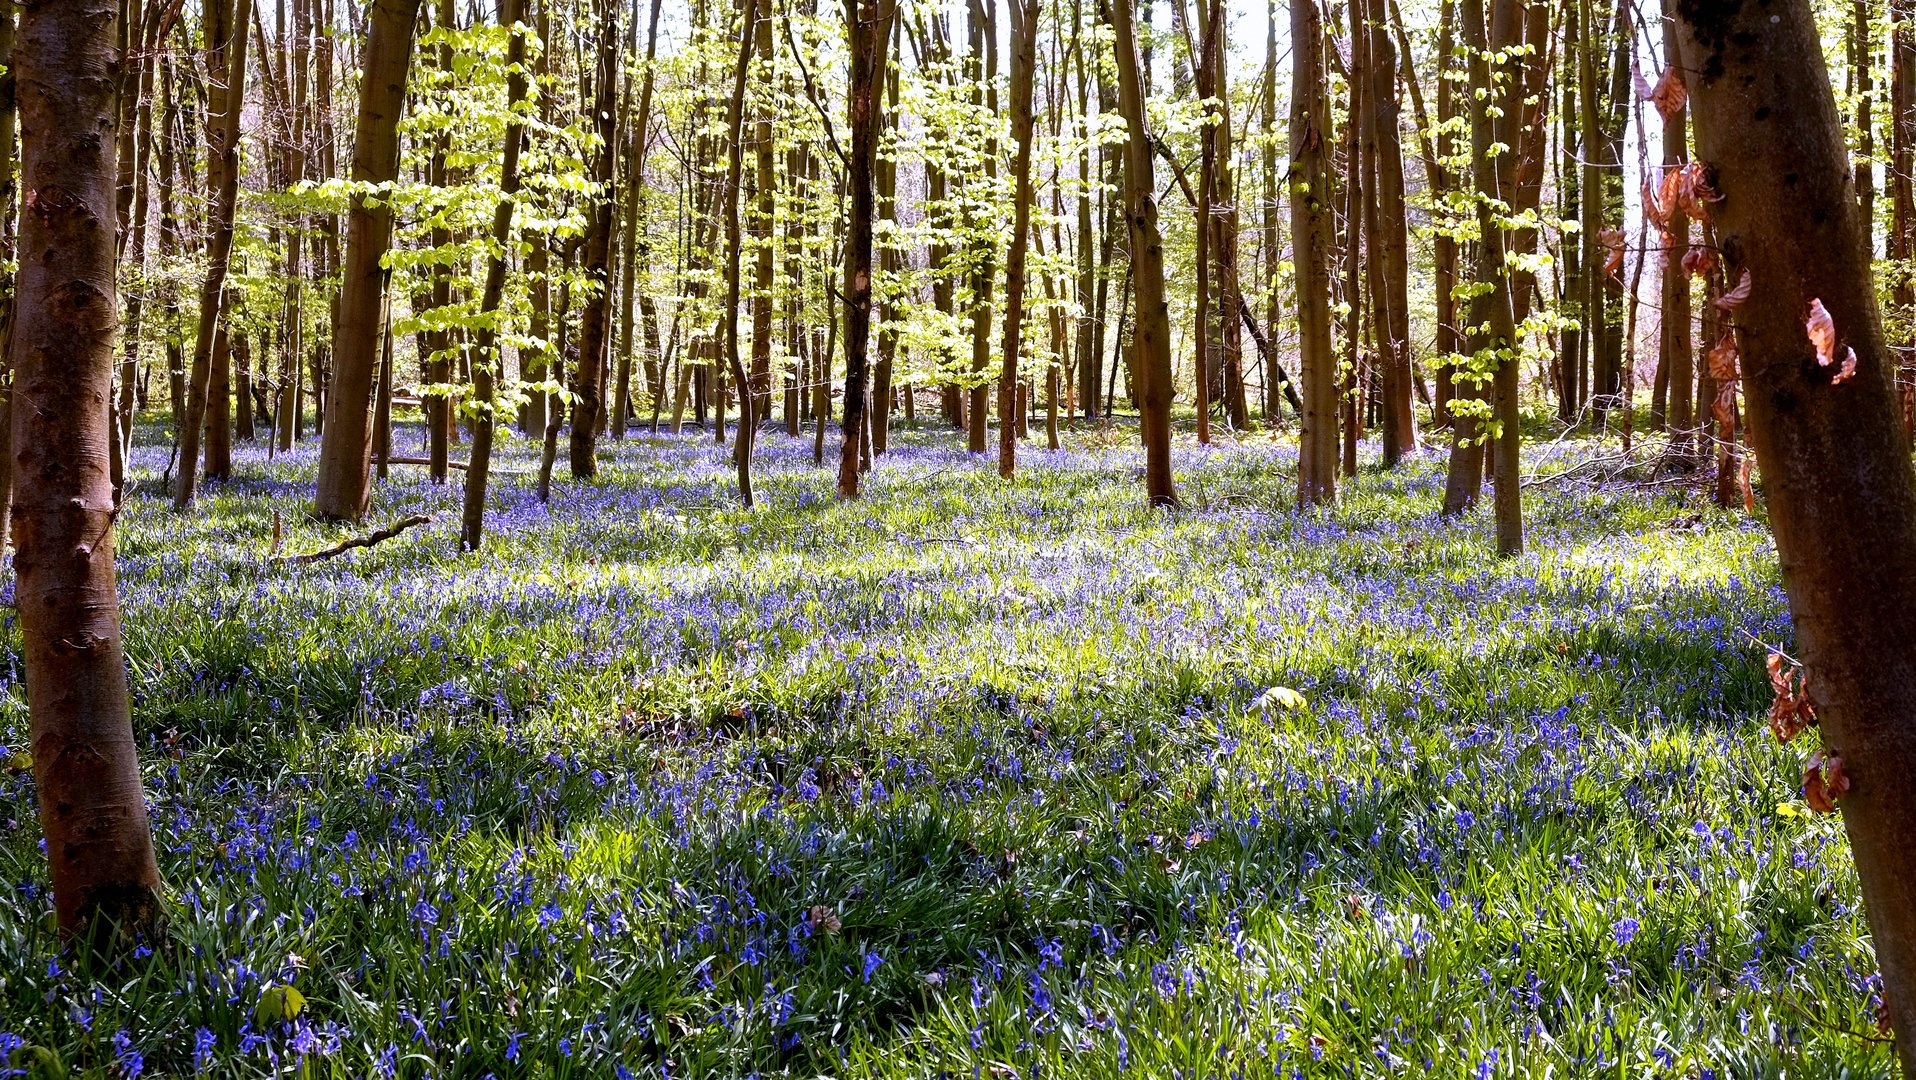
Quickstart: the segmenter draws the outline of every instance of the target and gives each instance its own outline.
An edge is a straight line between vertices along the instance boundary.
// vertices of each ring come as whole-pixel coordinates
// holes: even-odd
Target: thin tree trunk
[[[1014,419],[1026,415],[1017,407],[1019,388],[1019,354],[1022,348],[1025,297],[1027,289],[1026,266],[1034,193],[1030,174],[1034,134],[1033,102],[1040,0],[1009,0],[1012,19],[1011,95],[1011,136],[1015,145],[1013,167],[1014,200],[1013,229],[1006,265],[1005,316],[1001,375],[999,382],[999,474],[1007,480],[1014,476],[1019,425]]]
[[[743,365],[738,332],[738,317],[742,288],[742,267],[741,190],[743,166],[743,107],[754,46],[760,35],[756,27],[760,20],[759,0],[743,0],[739,51],[728,120],[728,169],[725,201],[726,253],[726,297],[719,316],[728,365],[739,403],[739,422],[733,449],[734,463],[742,502],[748,509],[754,505],[750,462],[757,429],[756,409],[760,400],[759,389]],[[725,405],[720,399],[718,421],[722,431]]]
[[[1366,102],[1371,112],[1370,131],[1375,183],[1371,193],[1374,228],[1369,240],[1371,258],[1378,261],[1381,288],[1374,298],[1373,328],[1381,371],[1383,458],[1391,466],[1416,449],[1417,442],[1413,411],[1413,371],[1410,345],[1408,236],[1397,80],[1397,52],[1386,29],[1385,0],[1367,0],[1367,33],[1370,61]]]
[[[485,505],[496,423],[495,369],[503,373],[503,356],[498,354],[496,329],[483,319],[476,334],[472,369],[475,412],[472,425],[468,467],[464,484],[460,541],[462,550],[477,551],[483,542]],[[523,122],[509,122],[506,128],[501,164],[500,199],[494,214],[492,234],[494,244],[480,305],[481,316],[499,310],[507,267],[505,253],[513,233],[515,196],[519,188],[519,160],[524,140]],[[517,28],[524,21],[524,0],[501,0],[499,19],[511,32],[507,54],[508,74],[507,113],[514,118],[527,93],[525,33]]]
[[[1304,384],[1297,497],[1300,506],[1335,503],[1338,436],[1338,384],[1331,332],[1329,261],[1333,210],[1330,201],[1332,184],[1327,141],[1330,123],[1324,80],[1324,39],[1316,0],[1292,0],[1293,83],[1290,124],[1291,164],[1288,180],[1300,343],[1300,373]]]
[[[1694,377],[1690,275],[1683,265],[1683,255],[1689,246],[1690,220],[1680,205],[1665,207],[1667,217],[1661,238],[1662,262],[1660,337],[1660,364],[1668,411],[1672,451],[1678,460],[1693,465],[1698,445],[1694,409]],[[1663,124],[1662,137],[1664,176],[1683,165],[1687,158],[1687,109],[1680,107],[1662,112]],[[1677,32],[1674,22],[1676,0],[1664,0],[1663,57],[1667,68],[1677,68]]]
[[[982,454],[987,450],[989,397],[985,374],[989,365],[992,292],[995,275],[995,242],[989,235],[989,222],[971,222],[980,239],[974,241],[971,308],[972,324],[972,346],[971,385],[967,410],[969,453]],[[999,111],[996,91],[997,55],[996,24],[983,0],[969,0],[972,61],[983,65],[976,86],[977,102],[990,117]],[[996,185],[999,149],[987,135],[984,150],[984,185],[987,190]],[[989,201],[980,201],[979,205],[989,208]]]
[[[253,0],[217,0],[208,7],[209,139],[207,186],[214,199],[207,253],[207,270],[201,292],[200,316],[180,437],[179,469],[174,494],[175,510],[191,508],[196,492],[201,429],[205,421],[212,384],[216,331],[224,320],[227,307],[226,281],[230,262],[239,184],[239,140],[246,66],[247,27]],[[219,445],[209,445],[208,469],[222,477],[231,469]]]
[[[842,427],[843,439],[836,490],[840,499],[859,498],[860,448],[867,395],[867,359],[871,333],[874,216],[876,210],[875,171],[878,136],[881,126],[879,84],[885,74],[890,22],[896,9],[882,0],[844,0],[851,51],[847,94],[851,149],[847,167],[850,201],[845,258],[846,383]]]
[[[383,283],[381,261],[392,243],[393,213],[388,201],[355,200],[348,216],[348,238],[332,347],[333,375],[326,394],[314,510],[323,519],[357,521],[365,514],[370,484],[374,382],[379,369]],[[420,0],[374,0],[368,22],[351,178],[356,185],[372,186],[397,180],[399,153],[397,126],[403,105]]]
[[[1125,119],[1127,135],[1124,152],[1125,211],[1129,232],[1132,287],[1137,294],[1137,317],[1133,340],[1147,496],[1152,506],[1177,507],[1178,499],[1170,461],[1172,377],[1169,312],[1165,298],[1163,241],[1159,229],[1152,146],[1145,115],[1145,95],[1131,5],[1125,0],[1105,4],[1106,17],[1114,30],[1120,109]]]
[[[588,297],[580,323],[578,360],[569,442],[569,468],[575,480],[597,475],[596,436],[604,405],[602,360],[607,342],[611,287],[608,265],[617,215],[614,167],[617,152],[618,16],[621,9],[618,0],[597,0],[595,17],[599,24],[598,58],[594,82],[595,94],[594,117],[601,146],[594,159],[593,180],[595,186],[583,249],[585,275],[597,284],[597,291]],[[733,305],[726,311],[726,317],[734,317]]]

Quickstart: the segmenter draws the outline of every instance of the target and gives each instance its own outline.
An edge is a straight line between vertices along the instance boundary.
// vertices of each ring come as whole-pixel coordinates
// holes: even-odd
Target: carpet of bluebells
[[[404,465],[377,491],[372,523],[426,511],[435,524],[310,567],[266,561],[279,514],[286,552],[312,550],[356,532],[305,521],[315,456],[248,449],[191,516],[164,508],[164,445],[138,450],[119,549],[135,722],[171,909],[169,946],[117,971],[77,972],[55,939],[30,777],[16,628],[0,635],[0,745],[15,756],[0,791],[0,1075],[286,1077],[1586,1077],[1892,1076],[1893,1064],[1873,1025],[1877,984],[1840,823],[1802,805],[1796,759],[1766,734],[1762,640],[1787,646],[1789,625],[1764,522],[1708,510],[1685,488],[1538,483],[1527,491],[1531,554],[1497,562],[1486,516],[1440,522],[1441,454],[1354,478],[1334,512],[1295,510],[1295,448],[1280,438],[1176,451],[1184,510],[1146,509],[1132,433],[1076,434],[1062,453],[1025,449],[1015,483],[941,433],[902,433],[855,504],[838,503],[805,438],[761,441],[759,512],[738,509],[725,452],[704,435],[608,443],[602,478],[535,497],[536,448],[507,439],[483,554],[456,552],[457,496]]]

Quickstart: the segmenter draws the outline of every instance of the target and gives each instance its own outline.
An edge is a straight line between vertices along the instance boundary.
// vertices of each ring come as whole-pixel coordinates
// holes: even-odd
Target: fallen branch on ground
[[[424,466],[432,464],[430,459],[421,457],[399,456],[386,457],[385,463],[389,465],[411,465]],[[469,470],[469,464],[464,461],[450,459],[445,463],[448,468],[463,471]]]
[[[307,564],[332,558],[357,548],[368,548],[392,538],[413,527],[433,521],[432,516],[415,514],[402,519],[387,527],[366,535],[346,540],[331,547],[304,554],[273,557],[272,562],[290,564]]]

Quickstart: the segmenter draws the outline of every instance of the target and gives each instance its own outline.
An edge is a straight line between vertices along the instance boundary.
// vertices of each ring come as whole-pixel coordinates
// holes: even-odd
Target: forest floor
[[[1711,510],[1685,488],[1540,484],[1527,490],[1531,554],[1498,562],[1486,513],[1440,522],[1441,453],[1351,480],[1336,511],[1294,510],[1294,447],[1280,437],[1175,453],[1184,510],[1147,510],[1131,430],[1073,435],[1065,452],[1024,449],[1015,483],[941,433],[899,433],[858,503],[837,503],[805,440],[768,433],[759,452],[760,511],[738,509],[725,455],[704,436],[607,444],[602,478],[534,496],[535,447],[508,438],[483,554],[456,553],[457,496],[404,465],[377,491],[370,526],[421,511],[437,521],[373,548],[304,567],[266,562],[279,514],[287,552],[312,550],[356,532],[305,522],[315,455],[241,449],[234,482],[206,487],[196,514],[173,515],[158,494],[165,446],[141,447],[118,541],[135,720],[172,909],[171,948],[117,973],[79,973],[57,950],[35,815],[16,633],[7,622],[0,737],[15,765],[0,778],[0,1048],[47,1047],[77,1076],[918,1077],[1546,1076],[1893,1076],[1873,1023],[1876,983],[1841,825],[1801,803],[1799,743],[1780,748],[1766,731],[1762,641],[1787,644],[1788,621],[1765,523]]]

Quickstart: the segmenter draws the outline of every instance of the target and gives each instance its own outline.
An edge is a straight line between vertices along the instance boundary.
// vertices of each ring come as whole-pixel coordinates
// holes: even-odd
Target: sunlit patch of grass
[[[1498,563],[1483,516],[1439,520],[1440,454],[1350,480],[1336,509],[1294,511],[1294,449],[1280,437],[1175,452],[1185,509],[1169,514],[1143,506],[1130,434],[1113,430],[1026,455],[1014,484],[937,433],[898,433],[857,503],[839,503],[804,441],[767,433],[759,455],[760,511],[738,508],[724,451],[698,435],[608,444],[602,477],[533,496],[534,446],[506,438],[484,552],[454,551],[458,495],[405,466],[375,492],[374,521],[427,511],[439,522],[353,556],[298,569],[266,562],[277,513],[284,551],[314,550],[355,531],[305,520],[313,454],[241,450],[237,481],[209,487],[196,514],[170,514],[154,482],[165,452],[143,447],[119,541],[136,721],[173,909],[173,947],[108,979],[73,973],[57,957],[27,775],[0,777],[0,871],[13,889],[0,918],[0,1039],[48,1048],[78,1072],[224,1076],[1107,1076],[1634,1075],[1894,1075],[1871,1027],[1873,969],[1840,828],[1796,800],[1794,757],[1764,734],[1760,639],[1789,636],[1763,526],[1697,507],[1679,491],[1545,484],[1529,490],[1530,554]],[[1,658],[0,740],[22,746],[26,727],[15,634]],[[294,985],[306,1007],[285,1021],[254,1016],[262,993]]]

